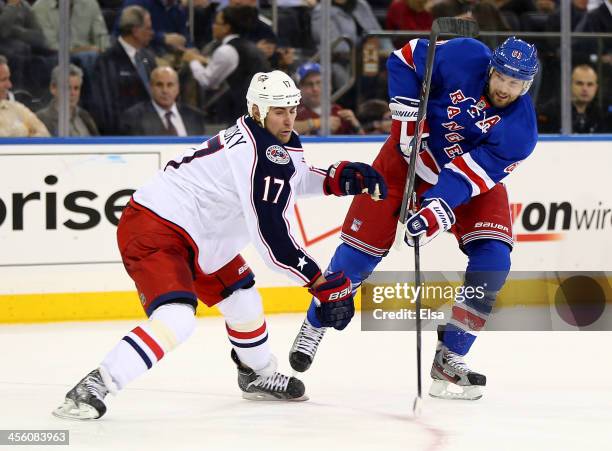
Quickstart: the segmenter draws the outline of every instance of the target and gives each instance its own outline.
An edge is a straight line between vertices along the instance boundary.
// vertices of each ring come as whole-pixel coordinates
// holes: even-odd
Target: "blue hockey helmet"
[[[492,68],[500,73],[520,80],[526,81],[525,86],[521,94],[525,94],[528,90],[533,80],[539,69],[539,65],[537,57],[537,50],[535,46],[513,36],[508,38],[499,46],[493,51],[489,67],[489,75]]]

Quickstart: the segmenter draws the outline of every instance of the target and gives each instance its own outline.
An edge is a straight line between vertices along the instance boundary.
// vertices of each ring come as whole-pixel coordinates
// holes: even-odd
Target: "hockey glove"
[[[324,327],[333,327],[338,330],[342,330],[347,326],[354,315],[354,304],[351,283],[342,271],[330,274],[326,277],[327,281],[314,288],[310,288],[309,292],[315,297],[315,301],[318,305],[316,312],[317,317]]]
[[[401,96],[395,96],[390,101],[389,106],[392,117],[392,127],[391,134],[398,139],[397,149],[407,162],[410,163],[411,143],[414,137],[420,100]],[[426,145],[426,141],[429,134],[429,127],[426,119],[424,120],[421,132],[421,149]]]
[[[412,247],[414,246],[414,236],[420,236],[419,245],[421,246],[426,244],[442,232],[448,231],[455,222],[455,216],[453,212],[446,202],[440,198],[433,198],[431,199],[425,199],[422,203],[422,208],[407,220],[406,227],[405,242]]]
[[[331,166],[328,170],[324,183],[324,191],[327,195],[332,194],[337,196],[354,195],[365,193],[369,194],[375,200],[380,200],[386,198],[387,194],[387,186],[382,176],[373,168],[368,164],[357,162],[340,161]]]

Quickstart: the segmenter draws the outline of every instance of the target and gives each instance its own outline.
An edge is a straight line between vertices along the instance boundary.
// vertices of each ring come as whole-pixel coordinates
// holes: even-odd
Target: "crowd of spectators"
[[[194,0],[193,29],[189,29],[188,0],[70,0],[69,135],[74,136],[118,135],[200,135],[214,133],[245,111],[245,93],[253,73],[278,69],[293,75],[303,95],[295,127],[300,134],[315,135],[321,132],[321,69],[318,63],[322,28],[322,10],[318,0],[278,0],[278,33],[273,30],[271,19],[271,0]],[[332,48],[332,91],[342,90],[331,105],[330,127],[332,134],[384,134],[389,132],[390,116],[386,94],[385,59],[391,51],[404,45],[416,35],[426,36],[435,18],[449,15],[477,21],[482,31],[514,33],[549,32],[529,39],[537,45],[542,71],[529,91],[536,105],[540,133],[560,133],[560,39],[551,34],[560,30],[560,0],[331,0],[330,25]],[[58,53],[60,29],[59,0],[0,0],[0,136],[58,136]],[[572,132],[577,133],[612,133],[612,38],[572,37]],[[612,0],[571,0],[571,27],[573,32],[612,33]],[[483,35],[480,39],[492,48],[501,42],[506,36]],[[409,33],[389,39],[370,35],[385,30]]]

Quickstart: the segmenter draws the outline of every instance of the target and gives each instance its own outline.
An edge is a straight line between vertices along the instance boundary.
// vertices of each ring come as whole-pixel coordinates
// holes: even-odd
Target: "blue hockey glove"
[[[406,227],[405,242],[412,247],[414,246],[414,236],[420,236],[419,245],[421,246],[426,244],[442,232],[448,231],[455,222],[455,216],[452,210],[444,200],[440,198],[425,199],[422,203],[422,208],[408,219],[406,223]]]
[[[340,161],[331,166],[328,170],[324,185],[325,194],[332,194],[337,196],[354,195],[365,193],[369,194],[374,200],[380,200],[386,198],[387,194],[387,186],[382,176],[373,168],[368,164],[357,162]]]
[[[338,330],[342,330],[347,326],[354,315],[354,304],[351,283],[342,271],[326,275],[326,281],[315,288],[310,288],[309,291],[315,298],[315,302],[320,305],[316,309],[316,314],[323,327],[333,327]]]

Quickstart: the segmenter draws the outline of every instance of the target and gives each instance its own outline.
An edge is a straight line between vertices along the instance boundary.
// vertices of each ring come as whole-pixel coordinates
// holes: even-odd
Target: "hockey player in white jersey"
[[[168,163],[148,184],[137,190],[123,212],[117,231],[118,243],[125,268],[134,281],[148,320],[132,330],[105,356],[99,367],[91,372],[67,393],[64,403],[53,412],[56,416],[73,419],[97,419],[106,413],[105,396],[118,391],[149,369],[166,354],[188,338],[195,328],[195,311],[199,299],[208,306],[216,305],[224,316],[233,360],[238,368],[238,383],[244,398],[256,400],[306,400],[303,382],[276,372],[276,358],[271,354],[261,299],[255,287],[254,275],[239,253],[249,242],[253,243],[266,263],[308,289],[319,302],[318,317],[328,328],[344,324],[354,313],[350,280],[341,272],[323,276],[318,265],[297,242],[290,225],[296,195],[370,195],[384,199],[387,190],[383,178],[368,165],[362,163],[338,162],[325,171],[307,166],[299,137],[292,130],[301,94],[290,77],[279,71],[254,75],[247,94],[248,115],[238,118],[236,124]]]

